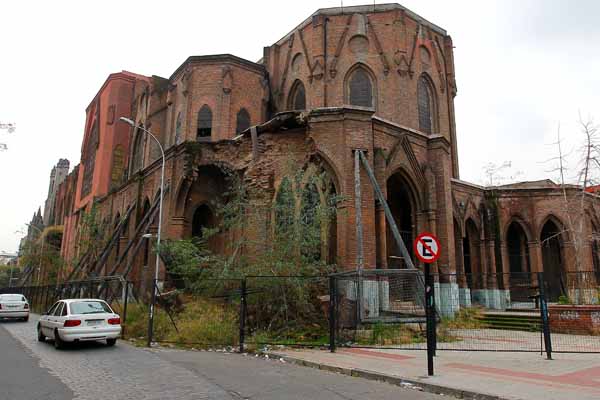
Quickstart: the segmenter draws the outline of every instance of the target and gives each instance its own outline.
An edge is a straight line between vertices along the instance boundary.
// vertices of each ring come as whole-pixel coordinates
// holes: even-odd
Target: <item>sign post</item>
[[[440,255],[440,247],[439,240],[432,233],[422,233],[415,239],[414,246],[414,252],[418,259],[424,263],[425,287],[425,301],[426,323],[427,347],[428,369],[428,376],[434,376],[434,367],[433,358],[435,354],[436,341],[435,337],[436,333],[435,319],[434,290],[433,278],[430,269],[430,264],[436,261]]]

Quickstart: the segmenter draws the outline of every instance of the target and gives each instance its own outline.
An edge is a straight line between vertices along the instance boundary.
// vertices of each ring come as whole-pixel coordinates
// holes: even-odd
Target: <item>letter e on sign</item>
[[[440,247],[439,241],[436,236],[430,233],[422,233],[414,240],[414,250],[415,254],[419,260],[425,263],[433,263],[439,258],[441,245]]]

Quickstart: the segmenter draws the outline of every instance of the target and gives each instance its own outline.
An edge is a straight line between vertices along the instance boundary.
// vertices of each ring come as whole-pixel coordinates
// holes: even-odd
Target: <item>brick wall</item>
[[[549,319],[551,332],[556,333],[576,334],[585,335],[593,334],[594,335],[600,335],[600,306],[584,306],[562,305],[549,305]]]

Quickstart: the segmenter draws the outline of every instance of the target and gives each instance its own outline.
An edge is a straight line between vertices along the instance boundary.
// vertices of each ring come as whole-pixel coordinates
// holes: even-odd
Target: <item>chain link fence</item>
[[[48,310],[55,302],[61,299],[71,299],[94,298],[101,299],[110,304],[114,311],[126,317],[128,303],[135,299],[133,293],[130,289],[131,285],[121,277],[115,277],[111,277],[67,282],[59,284],[36,286],[28,286],[5,288],[0,289],[0,293],[19,293],[23,295],[28,299],[31,311],[35,313],[41,314]]]
[[[407,269],[353,271],[322,276],[248,276],[237,279],[202,279],[178,276],[156,286],[157,292],[152,333],[153,342],[202,348],[257,349],[276,345],[326,347],[368,347],[419,350],[427,350],[428,338],[435,350],[537,352],[600,352],[600,317],[599,288],[595,272],[564,273],[561,277],[548,279],[543,273],[517,272],[502,274],[432,274],[426,286],[423,272]],[[33,312],[42,313],[60,298],[101,298],[108,302],[122,317],[125,337],[143,341],[148,340],[152,283],[124,280],[118,276],[53,285],[1,288],[0,293],[21,293],[27,297]],[[429,287],[432,299],[426,308],[425,294]],[[559,293],[553,301],[548,301],[548,293]]]

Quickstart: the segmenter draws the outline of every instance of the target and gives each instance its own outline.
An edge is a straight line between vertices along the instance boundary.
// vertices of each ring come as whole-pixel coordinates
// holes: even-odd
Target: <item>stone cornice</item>
[[[311,23],[314,17],[321,15],[328,16],[332,16],[354,14],[365,14],[380,13],[398,10],[405,12],[407,16],[418,23],[428,27],[435,32],[443,36],[447,36],[447,31],[397,3],[388,3],[386,4],[363,5],[343,7],[336,7],[319,9],[276,42],[275,45],[280,46],[286,42],[291,34],[302,29]]]
[[[179,77],[188,65],[199,64],[216,64],[220,65],[227,64],[233,64],[255,72],[263,74],[266,70],[263,65],[229,54],[218,54],[214,55],[210,55],[190,56],[176,69],[169,79],[172,82]]]

